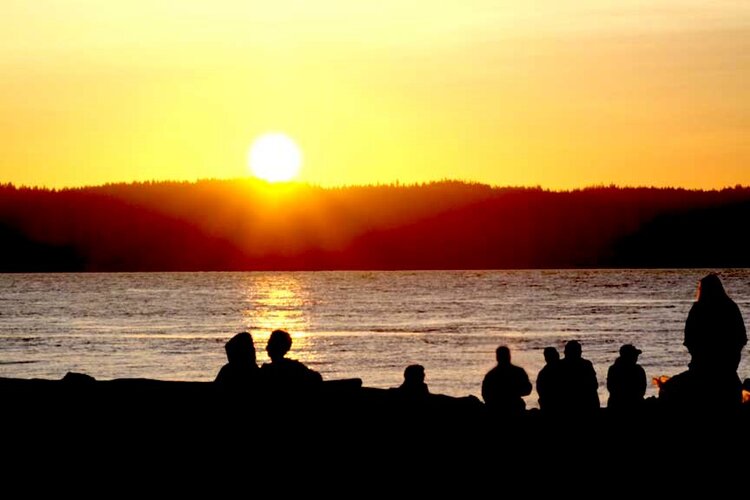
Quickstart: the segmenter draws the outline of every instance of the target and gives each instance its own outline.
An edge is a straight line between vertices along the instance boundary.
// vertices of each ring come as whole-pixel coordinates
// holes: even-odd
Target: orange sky
[[[424,181],[447,178],[475,180],[497,185],[536,185],[556,189],[602,184],[673,186],[711,188],[750,183],[750,3],[745,0],[569,0],[474,0],[353,2],[349,0],[197,1],[3,0],[0,11],[0,182],[58,187],[153,179],[235,178],[247,175],[246,153],[253,138],[267,131],[284,131],[298,142],[305,156],[300,180],[325,185]]]

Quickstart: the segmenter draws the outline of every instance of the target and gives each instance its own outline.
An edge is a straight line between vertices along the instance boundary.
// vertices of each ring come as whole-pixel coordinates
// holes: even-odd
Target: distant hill
[[[361,186],[327,189],[306,185],[272,185],[250,180],[209,180],[192,183],[170,182],[119,184],[76,189],[52,190],[0,185],[0,271],[159,271],[248,270],[552,268],[595,267],[749,267],[750,255],[744,245],[747,222],[750,218],[750,189],[739,187],[717,191],[675,189],[598,187],[559,193],[535,188],[495,188],[487,185],[449,181],[418,185]]]

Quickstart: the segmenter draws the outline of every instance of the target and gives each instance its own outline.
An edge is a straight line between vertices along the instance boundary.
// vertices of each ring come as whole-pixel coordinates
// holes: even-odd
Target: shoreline
[[[170,381],[144,378],[130,378],[99,380],[84,374],[70,372],[61,379],[29,379],[0,377],[0,398],[3,402],[5,418],[16,416],[21,417],[48,409],[84,412],[95,407],[100,411],[110,410],[116,412],[126,408],[130,411],[149,409],[154,412],[174,413],[179,409],[187,410],[192,407],[235,409],[244,410],[267,407],[283,409],[313,410],[314,414],[321,415],[343,412],[362,413],[361,418],[378,413],[380,417],[403,416],[444,417],[478,419],[497,419],[480,399],[472,395],[460,397],[431,393],[424,397],[405,397],[395,389],[386,389],[363,386],[361,379],[355,378],[332,380],[324,380],[316,390],[291,394],[270,394],[260,389],[226,389],[213,382]],[[685,389],[678,387],[658,396],[645,398],[641,407],[626,414],[617,414],[602,405],[595,414],[548,415],[537,408],[526,408],[520,419],[539,421],[602,420],[618,420],[622,417],[633,422],[682,413],[687,417],[692,410],[701,418],[714,414],[711,408],[702,409],[698,404],[673,403],[676,394],[682,396]],[[737,407],[737,415],[750,422],[750,379],[745,379],[743,387],[744,402]],[[518,421],[518,417],[504,417],[511,421]],[[727,413],[717,412],[718,416],[726,417]]]

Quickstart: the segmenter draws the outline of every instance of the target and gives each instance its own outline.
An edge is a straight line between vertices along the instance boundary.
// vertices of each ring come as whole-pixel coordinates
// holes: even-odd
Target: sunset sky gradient
[[[750,3],[746,0],[568,0],[474,0],[353,2],[349,0],[199,1],[3,0],[0,11],[0,182],[55,187],[163,179],[237,178],[249,175],[246,160],[251,141],[264,132],[283,132],[296,139],[305,156],[300,180],[325,186],[453,179],[474,180],[495,185],[537,185],[558,190],[601,184],[714,188],[750,183]]]

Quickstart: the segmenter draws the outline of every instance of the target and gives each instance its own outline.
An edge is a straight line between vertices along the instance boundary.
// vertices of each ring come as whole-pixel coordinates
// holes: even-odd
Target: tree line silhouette
[[[750,188],[738,187],[715,191],[656,188],[597,187],[561,192],[532,188],[501,188],[475,183],[445,181],[414,185],[389,185],[324,188],[301,184],[270,185],[254,180],[209,180],[194,182],[148,182],[57,190],[0,185],[0,271],[164,271],[243,270],[554,268],[591,267],[742,267],[750,265],[750,254],[742,251],[743,236],[739,230],[750,215]]]

